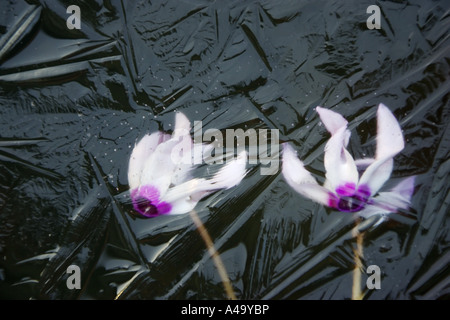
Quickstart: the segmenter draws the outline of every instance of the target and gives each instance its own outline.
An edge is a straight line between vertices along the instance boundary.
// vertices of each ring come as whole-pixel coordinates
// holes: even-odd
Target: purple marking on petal
[[[365,206],[369,200],[371,192],[369,187],[364,184],[359,186],[355,193],[355,186],[351,183],[347,183],[343,186],[339,186],[336,190],[339,197],[336,207],[339,211],[346,212],[356,212],[362,210]]]
[[[351,196],[355,194],[356,186],[354,183],[348,182],[343,185],[338,186],[335,191],[340,196]]]
[[[151,217],[156,216],[158,215],[158,211],[156,206],[152,204],[152,202],[145,198],[141,197],[138,197],[140,198],[137,198],[134,204],[134,208],[141,214],[147,217]]]
[[[146,217],[156,217],[162,215],[167,214],[171,211],[172,207],[169,203],[163,202],[160,201],[160,194],[157,188],[151,185],[147,185],[131,191],[131,196],[134,209],[142,215]]]
[[[329,194],[328,205],[329,207],[334,208],[338,208],[338,206],[339,198],[334,194],[330,192]]]
[[[371,191],[369,186],[365,184],[361,184],[363,185],[359,185],[358,188],[357,194],[359,194],[361,196],[366,196],[364,197],[369,198],[371,194]]]
[[[172,207],[169,203],[165,202],[160,202],[157,206],[158,213],[161,215],[163,215],[169,213],[171,211]]]
[[[149,185],[144,185],[146,186],[141,186],[139,189],[139,196],[143,197],[147,199],[152,202],[159,202],[160,194],[160,193],[156,187]]]

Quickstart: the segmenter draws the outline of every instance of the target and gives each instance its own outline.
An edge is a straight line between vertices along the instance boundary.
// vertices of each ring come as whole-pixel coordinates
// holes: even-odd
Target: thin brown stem
[[[230,281],[225,267],[222,261],[218,252],[215,247],[207,230],[203,224],[195,210],[190,211],[190,215],[200,234],[203,239],[216,267],[221,278],[227,295],[229,299],[233,300],[237,299],[235,295]]]
[[[356,239],[356,248],[353,249],[355,266],[354,265],[353,275],[352,298],[352,300],[363,300],[364,295],[361,289],[361,272],[363,268],[362,257],[363,259],[363,239],[364,233],[358,231],[358,225],[359,221],[356,221],[356,225],[352,230],[352,234]]]

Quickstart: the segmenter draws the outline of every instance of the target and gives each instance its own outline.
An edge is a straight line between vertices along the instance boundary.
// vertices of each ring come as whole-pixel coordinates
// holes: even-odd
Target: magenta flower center
[[[371,193],[369,187],[366,185],[360,185],[356,190],[356,185],[353,183],[345,183],[344,185],[340,185],[335,189],[337,196],[334,194],[330,194],[329,206],[343,212],[357,212],[363,209],[365,205],[368,201],[370,197]]]
[[[134,209],[142,215],[146,217],[155,217],[169,213],[173,207],[170,204],[160,200],[160,194],[157,188],[150,185],[145,185],[147,186],[142,186],[138,189],[131,190],[131,196]]]

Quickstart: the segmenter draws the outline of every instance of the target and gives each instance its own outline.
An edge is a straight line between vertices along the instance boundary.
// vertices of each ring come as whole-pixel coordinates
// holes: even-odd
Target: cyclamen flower
[[[354,161],[352,156],[346,149],[350,136],[350,132],[347,128],[347,122],[340,114],[320,107],[316,108],[322,122],[331,135],[325,147],[324,162],[326,173],[326,180],[323,186],[319,185],[309,172],[305,169],[303,163],[298,158],[292,147],[288,143],[283,144],[283,174],[288,184],[300,194],[317,202],[343,212],[354,212],[358,215],[365,218],[377,214],[385,214],[401,209],[407,209],[414,189],[414,177],[410,177],[403,180],[396,186],[388,192],[378,192],[390,176],[393,169],[393,157],[404,149],[404,140],[399,124],[389,109],[385,105],[379,104],[377,112],[377,129],[376,152],[374,159],[363,159]],[[358,170],[366,170],[359,176]]]
[[[131,197],[134,209],[145,217],[154,217],[169,214],[182,214],[191,211],[202,198],[220,189],[228,189],[240,183],[246,173],[246,154],[244,150],[237,158],[229,162],[210,179],[200,178],[191,179],[190,172],[194,167],[192,159],[193,143],[190,133],[190,121],[181,113],[176,113],[175,128],[172,135],[161,132],[156,132],[145,136],[137,143],[132,152],[129,163],[128,176]]]

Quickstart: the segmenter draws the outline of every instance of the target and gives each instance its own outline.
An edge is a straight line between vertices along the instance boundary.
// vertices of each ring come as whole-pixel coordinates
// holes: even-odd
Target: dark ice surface
[[[444,299],[450,297],[449,171],[450,5],[449,1],[376,1],[381,9],[381,29],[368,29],[366,8],[375,1],[292,1],[172,1],[77,1],[81,15],[81,29],[67,28],[69,1],[40,0],[16,1],[0,3],[0,299],[223,299],[227,297],[214,264],[189,214],[143,219],[133,214],[127,178],[128,160],[134,144],[148,132],[173,130],[174,111],[181,111],[192,121],[201,121],[206,128],[279,129],[280,142],[290,142],[313,175],[324,182],[323,149],[329,137],[314,109],[318,104],[342,114],[349,122],[352,136],[347,150],[356,158],[375,156],[376,108],[380,101],[388,106],[402,126],[406,147],[395,159],[393,172],[387,188],[405,177],[417,176],[410,209],[390,216],[387,220],[368,219],[360,225],[365,230],[363,266],[378,265],[381,271],[381,290],[365,290],[365,299]],[[273,175],[261,175],[257,165],[250,166],[249,174],[237,187],[205,197],[196,207],[225,265],[238,299],[351,299],[354,239],[351,232],[355,222],[352,214],[335,211],[304,198],[288,186],[279,170]],[[68,266],[77,264],[81,271],[81,290],[67,288]]]

